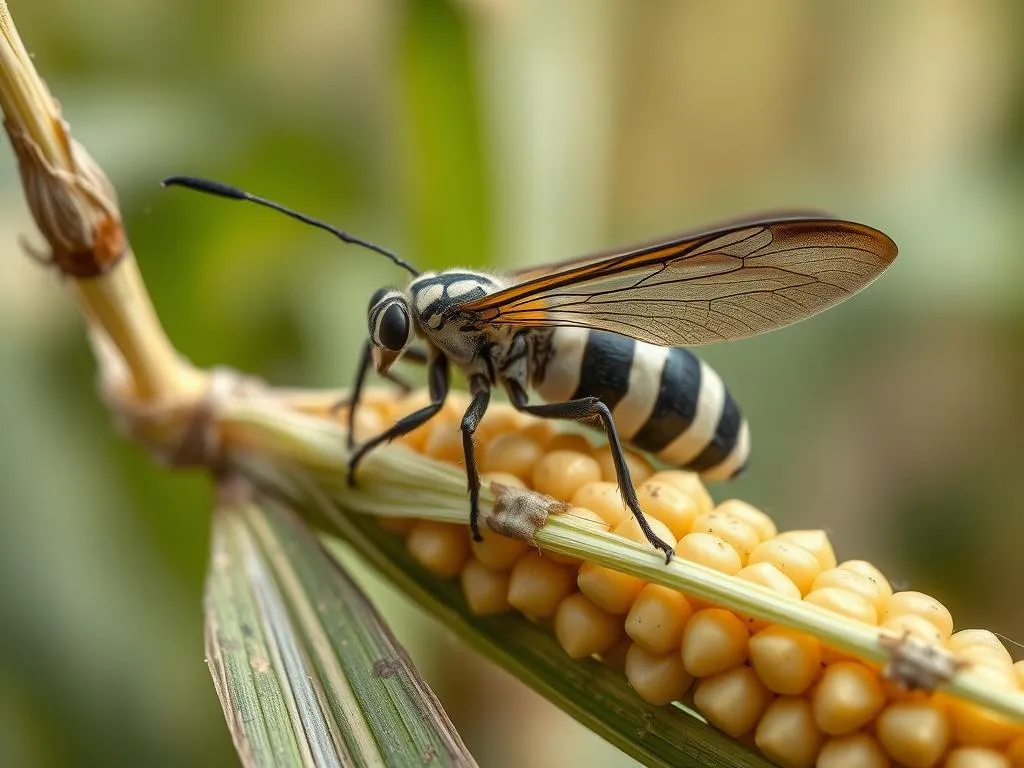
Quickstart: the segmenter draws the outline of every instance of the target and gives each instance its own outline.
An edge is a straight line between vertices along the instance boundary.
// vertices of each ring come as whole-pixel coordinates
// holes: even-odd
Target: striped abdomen
[[[750,448],[748,427],[736,404],[713,369],[686,349],[651,345],[611,333],[572,328],[557,328],[552,333],[549,359],[535,386],[539,395],[548,402],[561,402],[580,397],[597,396],[610,408],[621,439],[635,447],[653,454],[668,464],[694,470],[713,480],[733,477],[745,467]]]

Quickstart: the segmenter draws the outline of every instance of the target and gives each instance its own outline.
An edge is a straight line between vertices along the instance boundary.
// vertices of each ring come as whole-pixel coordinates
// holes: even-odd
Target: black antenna
[[[164,180],[161,186],[181,186],[194,190],[230,199],[249,201],[273,209],[302,222],[332,233],[345,243],[358,245],[376,252],[386,257],[415,276],[421,274],[413,266],[389,250],[351,235],[329,224],[293,210],[273,201],[253,195],[238,188],[215,181],[196,177],[174,176]]]

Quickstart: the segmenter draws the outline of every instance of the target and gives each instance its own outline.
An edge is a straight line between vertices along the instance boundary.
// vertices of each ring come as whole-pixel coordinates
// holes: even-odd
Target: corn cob
[[[827,647],[813,636],[743,615],[607,567],[529,548],[525,543],[485,530],[483,542],[470,542],[466,527],[428,520],[382,518],[380,523],[404,538],[410,555],[439,578],[459,578],[470,609],[479,616],[518,611],[533,620],[548,622],[570,658],[596,657],[621,669],[638,695],[655,706],[681,701],[695,707],[717,728],[758,748],[770,760],[780,766],[1024,766],[1024,725],[940,692],[906,690],[883,675],[878,665]],[[696,476],[682,471],[656,471],[641,455],[628,456],[641,504],[658,536],[675,545],[677,556],[872,626],[950,651],[997,687],[1024,692],[1024,661],[1015,662],[993,632],[971,629],[955,632],[951,614],[939,601],[918,591],[895,592],[880,570],[862,559],[839,562],[824,531],[778,531],[769,515],[736,498],[716,504]],[[552,425],[496,403],[487,414],[475,437],[484,481],[535,490],[571,505],[565,513],[637,542],[645,539],[620,498],[607,448],[580,434],[560,432]],[[412,450],[459,466],[463,460],[459,422],[466,398],[454,393],[438,417],[398,441]],[[371,392],[356,421],[357,438],[372,435],[425,402],[423,392],[399,399]]]

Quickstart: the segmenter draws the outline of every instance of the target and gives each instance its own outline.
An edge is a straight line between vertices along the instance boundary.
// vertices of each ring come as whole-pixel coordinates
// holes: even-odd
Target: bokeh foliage
[[[1018,487],[1024,335],[1020,200],[1024,198],[1024,63],[1019,8],[1013,1],[822,4],[792,0],[767,5],[493,0],[374,2],[195,0],[160,2],[40,0],[11,4],[21,32],[74,128],[119,189],[128,229],[160,314],[180,349],[199,365],[228,364],[285,384],[344,385],[350,378],[371,291],[403,275],[383,262],[269,213],[157,187],[163,175],[193,172],[240,184],[399,250],[421,267],[540,263],[753,211],[808,205],[876,225],[896,238],[902,254],[888,276],[850,304],[785,332],[704,350],[742,402],[754,429],[755,458],[749,473],[728,490],[762,505],[787,527],[828,527],[843,557],[869,557],[898,582],[936,594],[963,621],[1024,640],[1019,544],[1024,534]],[[0,235],[6,245],[0,291],[0,585],[0,765],[221,765],[235,760],[203,660],[200,598],[208,544],[210,488],[199,472],[169,474],[115,435],[92,390],[93,363],[59,281],[20,254],[15,236],[31,230],[9,151],[0,155]],[[373,593],[446,705],[482,765],[519,765],[540,754],[564,765],[621,760],[613,750],[471,655],[365,573]]]

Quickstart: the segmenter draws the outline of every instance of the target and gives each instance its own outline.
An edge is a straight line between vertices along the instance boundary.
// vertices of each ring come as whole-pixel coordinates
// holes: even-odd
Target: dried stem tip
[[[98,166],[83,148],[72,139],[56,102],[37,73],[10,17],[5,3],[0,3],[0,102],[4,115],[4,126],[18,160],[20,176],[30,209],[51,250],[50,260],[64,273],[78,278],[91,277],[108,271],[127,250],[114,190]]]

